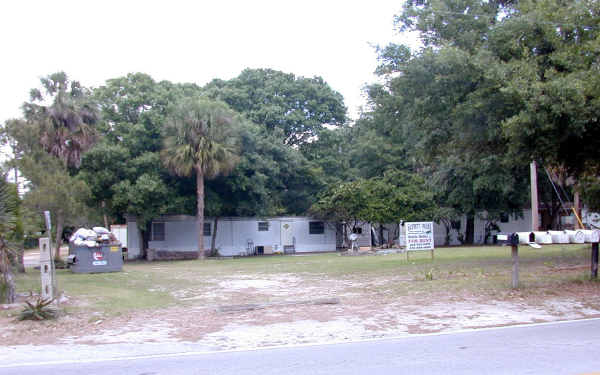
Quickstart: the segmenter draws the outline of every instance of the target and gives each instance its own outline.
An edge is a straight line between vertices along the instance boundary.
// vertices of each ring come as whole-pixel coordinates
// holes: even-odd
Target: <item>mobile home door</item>
[[[281,239],[282,245],[285,249],[286,246],[292,246],[294,245],[293,240],[293,223],[291,222],[282,222],[281,225]]]

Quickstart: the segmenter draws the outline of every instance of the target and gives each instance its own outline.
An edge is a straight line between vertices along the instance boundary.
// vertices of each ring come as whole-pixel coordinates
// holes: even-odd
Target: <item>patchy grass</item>
[[[589,280],[590,245],[553,245],[537,250],[524,246],[520,248],[520,290],[511,289],[511,252],[509,247],[461,247],[436,249],[433,262],[428,252],[412,253],[408,262],[404,254],[347,257],[335,254],[259,257],[220,260],[161,262],[137,262],[124,264],[123,272],[94,274],[74,274],[67,270],[58,270],[58,286],[69,299],[60,306],[66,311],[57,321],[17,322],[15,318],[22,305],[0,306],[0,337],[6,345],[127,342],[132,343],[167,340],[187,340],[211,347],[234,348],[364,338],[547,321],[600,317],[600,282]],[[18,293],[39,290],[39,271],[30,270],[26,275],[17,275]],[[265,309],[225,314],[220,306],[271,305]],[[306,302],[334,297],[340,304],[317,306]]]
[[[140,310],[149,310],[182,305],[194,305],[200,301],[180,296],[212,295],[210,303],[256,300],[267,298],[263,295],[252,297],[231,293],[224,297],[220,295],[225,281],[250,275],[267,279],[281,275],[295,275],[308,283],[320,280],[339,284],[338,289],[345,292],[380,296],[388,300],[412,294],[426,293],[494,295],[510,292],[511,263],[510,247],[489,247],[456,247],[435,249],[435,259],[430,261],[429,252],[411,253],[408,263],[404,254],[372,256],[343,257],[336,254],[323,254],[300,256],[253,257],[221,260],[161,262],[138,262],[125,264],[122,273],[74,274],[67,270],[58,270],[58,288],[77,302],[67,307],[71,311],[92,311],[111,315]],[[538,250],[522,245],[519,250],[521,291],[525,293],[544,294],[565,283],[585,283],[589,275],[590,245],[551,245]],[[18,292],[39,291],[39,272],[30,269],[26,275],[17,275]],[[278,296],[269,296],[269,300],[277,300]]]

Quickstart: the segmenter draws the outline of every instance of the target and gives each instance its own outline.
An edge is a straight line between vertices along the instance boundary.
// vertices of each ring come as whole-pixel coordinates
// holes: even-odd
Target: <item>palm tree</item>
[[[11,198],[6,181],[4,176],[0,173],[0,302],[14,303],[15,297],[15,282],[11,267],[11,263],[9,257],[9,252],[12,252],[10,239],[14,237],[14,233],[16,229],[15,204]]]
[[[164,145],[161,153],[162,159],[166,167],[179,176],[191,176],[195,174],[197,187],[197,213],[196,217],[198,241],[198,252],[200,257],[204,259],[204,179],[226,174],[234,168],[239,159],[239,137],[238,126],[242,124],[242,119],[223,102],[195,98],[184,100],[175,106],[164,127]]]
[[[90,99],[91,95],[87,89],[83,87],[76,81],[70,81],[64,72],[58,72],[41,79],[42,86],[45,92],[45,96],[39,89],[32,89],[30,93],[30,102],[23,104],[23,110],[27,121],[37,125],[39,133],[39,141],[44,150],[60,159],[68,166],[77,168],[80,166],[82,153],[89,149],[97,141],[97,135],[94,126],[99,120],[99,111]],[[50,105],[45,104],[52,100]]]
[[[44,93],[38,89],[32,89],[30,93],[30,102],[26,102],[23,106],[26,124],[35,129],[40,144],[45,151],[61,160],[66,167],[80,168],[82,154],[93,146],[98,138],[95,126],[100,117],[98,107],[93,103],[89,90],[83,87],[76,81],[70,81],[64,72],[58,72],[41,79],[41,83]],[[62,243],[62,234],[66,217],[64,210],[59,209],[54,212],[56,219],[56,249],[59,249]],[[60,259],[60,251],[56,250],[55,259]]]

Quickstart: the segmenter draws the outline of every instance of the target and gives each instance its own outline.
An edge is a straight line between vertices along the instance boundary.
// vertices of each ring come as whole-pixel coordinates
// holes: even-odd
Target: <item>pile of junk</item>
[[[67,263],[72,272],[79,273],[113,272],[122,271],[123,262],[122,245],[116,238],[114,234],[104,227],[93,227],[92,229],[80,228],[69,238],[69,254],[67,259]]]

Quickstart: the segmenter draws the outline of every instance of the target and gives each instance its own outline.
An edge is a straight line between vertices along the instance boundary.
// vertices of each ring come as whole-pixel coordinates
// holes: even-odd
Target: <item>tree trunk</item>
[[[57,212],[56,219],[57,222],[56,227],[56,233],[55,250],[54,261],[60,261],[61,259],[60,252],[60,248],[62,244],[62,237],[64,225],[64,214],[62,210],[58,210]]]
[[[196,217],[198,237],[198,254],[201,259],[205,259],[204,246],[204,235],[203,231],[204,223],[204,178],[202,169],[199,165],[196,168],[197,198],[197,213]]]
[[[12,273],[10,262],[8,258],[6,249],[2,249],[0,246],[0,275],[2,276],[2,282],[5,286],[5,302],[9,304],[14,303],[16,295],[15,288],[15,284],[14,277]],[[0,238],[0,244],[3,248],[2,242],[3,242]]]
[[[145,229],[143,230],[139,229],[139,225],[138,228],[140,232],[140,237],[142,240],[140,252],[140,258],[143,259],[147,259],[148,261],[148,254],[149,254],[148,250],[151,230],[151,221],[150,221],[145,224]]]
[[[106,213],[106,202],[104,199],[101,204],[102,208],[103,215],[104,225],[105,228],[109,229],[108,219]]]
[[[214,225],[212,233],[211,244],[211,251],[210,255],[213,256],[217,256],[216,247],[216,241],[218,225],[218,221],[219,217],[217,215],[214,220]]]
[[[392,229],[388,232],[388,245],[389,247],[393,247],[394,243],[394,240],[396,237],[398,229],[398,225],[392,225]]]
[[[19,247],[17,256],[18,262],[18,272],[21,273],[26,273],[25,267],[24,264],[24,242],[22,239]]]
[[[379,245],[382,246],[384,245],[384,228],[382,224],[379,224]]]
[[[445,230],[445,245],[448,246],[450,245],[450,238],[451,222],[449,222],[443,221],[444,226]]]
[[[472,212],[467,214],[467,220],[466,227],[465,240],[466,244],[473,244],[474,242],[475,221],[474,212],[473,214]]]

